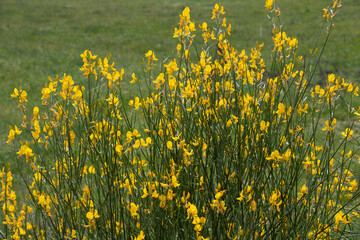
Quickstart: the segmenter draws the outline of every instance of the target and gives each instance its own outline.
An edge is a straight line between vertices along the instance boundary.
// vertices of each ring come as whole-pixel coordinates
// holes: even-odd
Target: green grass
[[[103,57],[111,53],[118,68],[123,67],[128,75],[134,72],[141,72],[141,62],[145,52],[150,49],[154,50],[160,60],[173,55],[177,40],[172,39],[173,29],[178,22],[178,16],[186,5],[190,7],[192,20],[199,24],[211,17],[211,10],[217,1],[209,0],[190,1],[154,0],[142,1],[138,0],[128,1],[104,1],[66,0],[62,1],[50,0],[33,0],[29,1],[19,0],[7,1],[1,0],[0,5],[0,82],[1,86],[0,91],[0,162],[4,163],[11,160],[11,151],[5,143],[8,132],[8,125],[13,125],[19,117],[15,104],[9,96],[14,87],[22,86],[29,93],[29,102],[39,97],[41,89],[49,76],[54,77],[66,72],[79,80],[81,62],[80,53],[87,49]],[[357,0],[349,0],[344,3],[336,18],[334,28],[318,73],[337,72],[355,83],[359,81],[360,44],[356,44],[360,38],[360,29],[357,25],[360,21],[360,5]],[[232,44],[238,48],[249,51],[256,41],[265,43],[263,54],[268,56],[272,48],[271,37],[272,24],[268,19],[264,6],[265,1],[255,1],[249,0],[237,1],[226,0],[222,1],[228,22],[232,24]],[[307,0],[301,1],[281,0],[277,2],[281,7],[284,30],[290,35],[298,37],[301,52],[313,46],[322,22],[322,9],[331,2],[324,0],[315,1]]]

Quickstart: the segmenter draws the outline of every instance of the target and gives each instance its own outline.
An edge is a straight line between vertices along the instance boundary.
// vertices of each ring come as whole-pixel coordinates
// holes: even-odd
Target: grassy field
[[[118,68],[123,67],[128,76],[133,72],[140,73],[142,69],[141,63],[145,52],[150,49],[156,52],[159,59],[174,55],[176,41],[172,38],[173,30],[178,22],[178,16],[186,5],[190,7],[192,20],[199,24],[211,17],[211,10],[216,2],[211,0],[185,1],[166,0],[162,1],[148,0],[119,1],[111,0],[107,1],[33,0],[29,1],[19,0],[8,1],[0,0],[0,103],[0,160],[3,164],[11,159],[11,151],[5,143],[9,125],[13,125],[19,117],[15,104],[9,96],[14,87],[22,86],[29,93],[29,102],[34,99],[39,99],[41,89],[49,76],[53,77],[67,72],[77,80],[80,76],[79,68],[81,64],[80,53],[87,49],[103,57],[111,53]],[[360,5],[358,0],[350,0],[345,2],[336,18],[335,25],[319,70],[319,80],[323,73],[338,72],[350,81],[359,82],[360,45],[357,43],[360,38]],[[265,1],[254,1],[250,0],[236,1],[224,0],[222,3],[227,13],[228,22],[232,24],[232,42],[237,48],[249,51],[256,41],[265,43],[264,52],[268,57],[271,50],[271,32],[272,26],[267,16],[264,6]],[[300,55],[312,47],[322,23],[322,9],[331,2],[326,0],[313,1],[307,0],[302,1],[282,0],[278,3],[281,8],[284,30],[290,35],[295,36],[299,39]]]

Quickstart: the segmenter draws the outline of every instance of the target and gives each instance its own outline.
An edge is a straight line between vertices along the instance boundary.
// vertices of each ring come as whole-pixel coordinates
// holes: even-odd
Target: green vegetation
[[[102,56],[113,54],[113,59],[119,67],[124,67],[129,72],[141,72],[140,62],[144,53],[151,48],[161,60],[172,54],[176,42],[172,37],[172,29],[177,25],[179,12],[189,5],[198,24],[207,19],[210,11],[217,1],[176,1],[168,0],[162,1],[150,0],[145,2],[140,0],[124,1],[66,0],[62,1],[50,0],[27,0],[0,1],[0,85],[0,140],[6,141],[9,126],[18,116],[15,110],[15,104],[10,101],[9,93],[20,84],[26,89],[30,90],[30,97],[34,99],[38,97],[41,89],[48,76],[54,77],[65,72],[71,73],[78,79],[81,60],[79,53],[89,49]],[[332,34],[320,66],[323,73],[320,79],[325,79],[328,72],[338,72],[348,80],[354,82],[359,80],[359,50],[360,28],[356,26],[360,21],[360,6],[357,0],[345,1],[337,16]],[[257,41],[266,43],[263,50],[267,54],[271,49],[271,24],[264,9],[264,2],[251,0],[237,1],[226,0],[221,2],[227,11],[227,19],[234,27],[230,40],[236,48],[249,50]],[[330,2],[326,0],[313,1],[309,0],[300,1],[282,0],[280,4],[284,28],[287,33],[299,39],[300,53],[307,51],[312,46],[320,28],[322,9]],[[0,144],[1,161],[8,161],[9,151],[5,144]]]
[[[53,73],[46,81],[25,82],[9,91],[21,115],[11,120],[7,140],[14,157],[0,170],[1,190],[0,198],[1,214],[0,236],[5,239],[156,239],[160,236],[166,239],[331,239],[342,238],[357,239],[359,235],[360,193],[358,184],[359,150],[357,124],[360,118],[359,88],[353,80],[347,81],[339,76],[339,72],[328,74],[319,61],[322,56],[338,10],[341,4],[336,0],[328,6],[324,3],[319,19],[321,32],[315,31],[311,50],[301,52],[310,41],[299,47],[295,25],[284,27],[290,15],[281,14],[276,2],[267,0],[265,6],[252,6],[256,16],[263,12],[269,15],[269,25],[258,27],[242,22],[244,28],[236,33],[238,26],[225,16],[224,6],[217,4],[208,9],[198,2],[191,11],[188,7],[180,6],[179,24],[170,27],[172,39],[139,54],[132,35],[128,40],[133,49],[124,52],[125,60],[115,52],[113,57],[100,54],[116,37],[101,47],[102,28],[95,27],[101,18],[91,18],[94,13],[104,17],[103,22],[113,23],[106,12],[100,8],[88,15],[89,25],[84,29],[94,34],[94,39],[80,38],[88,41],[97,40],[77,57],[68,58],[66,74],[55,77]],[[246,39],[245,34],[259,28],[257,39],[260,43]],[[134,35],[139,29],[126,25]],[[142,46],[152,39],[144,37]],[[49,10],[51,17],[59,12]],[[312,29],[303,28],[311,36]],[[37,68],[35,63],[28,70]],[[129,22],[130,16],[123,23]]]

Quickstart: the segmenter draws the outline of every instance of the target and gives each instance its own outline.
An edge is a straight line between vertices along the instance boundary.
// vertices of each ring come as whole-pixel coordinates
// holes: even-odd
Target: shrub
[[[358,87],[331,73],[323,86],[311,84],[325,43],[317,56],[313,50],[308,60],[296,53],[298,41],[278,28],[273,29],[274,45],[271,64],[266,65],[261,55],[262,44],[256,43],[249,54],[234,49],[227,39],[232,29],[224,17],[224,8],[217,3],[212,11],[213,27],[204,22],[197,27],[191,20],[189,7],[183,10],[173,36],[179,40],[176,57],[161,64],[158,70],[154,70],[158,60],[151,50],[145,54],[143,75],[126,79],[123,69],[117,70],[109,57],[99,58],[87,50],[82,54],[84,80],[75,81],[71,76],[64,74],[62,78],[50,79],[42,91],[42,106],[27,110],[27,92],[22,89],[15,89],[12,95],[18,102],[23,121],[21,127],[11,126],[8,140],[16,153],[16,163],[23,168],[22,176],[27,190],[24,206],[19,207],[13,190],[10,167],[1,171],[4,220],[1,233],[4,238],[69,239],[152,239],[235,239],[323,239],[355,234],[358,215],[359,191],[353,169],[359,148],[353,127],[360,115],[353,101],[358,95]],[[329,36],[334,14],[341,5],[336,1],[323,12]],[[122,87],[130,81],[140,91],[127,102]],[[267,0],[266,6],[275,23],[281,12],[272,1]],[[336,119],[339,107],[346,118],[340,121]],[[200,48],[197,38],[200,34],[203,41]],[[340,96],[346,103],[339,101]]]

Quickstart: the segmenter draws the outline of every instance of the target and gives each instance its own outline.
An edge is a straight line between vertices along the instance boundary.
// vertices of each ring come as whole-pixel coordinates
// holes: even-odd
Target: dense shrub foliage
[[[22,175],[26,189],[24,205],[19,206],[12,185],[10,166],[1,171],[1,200],[4,217],[1,232],[2,238],[65,239],[138,239],[223,239],[330,239],[344,235],[353,236],[357,231],[359,195],[358,184],[352,167],[357,165],[359,147],[354,127],[359,118],[358,108],[354,104],[359,88],[332,73],[324,84],[316,85],[311,82],[325,44],[319,50],[315,47],[306,59],[296,53],[298,40],[275,26],[280,13],[273,1],[266,1],[266,7],[274,22],[272,61],[266,65],[261,53],[262,44],[256,43],[249,53],[235,50],[226,38],[232,31],[224,16],[224,8],[217,3],[212,12],[213,24],[204,23],[197,25],[191,21],[189,8],[184,9],[173,37],[179,40],[176,57],[159,64],[153,51],[145,53],[143,75],[127,78],[123,69],[117,70],[109,57],[101,58],[87,50],[82,54],[84,79],[76,80],[65,73],[61,78],[49,79],[42,90],[41,105],[31,110],[27,108],[27,92],[20,87],[12,93],[22,113],[22,125],[10,127],[8,142],[16,154],[16,162],[23,170]],[[324,10],[324,20],[329,35],[334,16],[341,3],[336,2]],[[138,88],[138,94],[128,101],[124,89],[130,84]],[[344,118],[336,120],[339,107]]]

